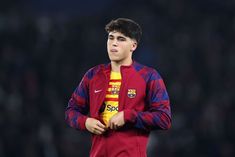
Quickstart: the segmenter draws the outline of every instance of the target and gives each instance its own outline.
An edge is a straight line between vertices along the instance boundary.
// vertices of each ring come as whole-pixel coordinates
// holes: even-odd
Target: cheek
[[[107,49],[111,48],[111,43],[109,42],[107,42]]]
[[[130,45],[126,45],[125,48],[125,52],[129,53],[131,51],[132,47]]]
[[[123,57],[124,56],[128,56],[130,52],[130,48],[128,47],[123,47],[122,52]]]

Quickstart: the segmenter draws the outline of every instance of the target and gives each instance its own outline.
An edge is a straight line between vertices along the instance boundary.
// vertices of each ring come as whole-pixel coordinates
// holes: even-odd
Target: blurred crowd
[[[98,3],[87,5],[85,10],[82,2],[75,5],[66,5],[67,9],[62,9],[66,1],[41,9],[36,2],[27,4],[22,1],[0,2],[0,157],[83,157],[88,156],[90,147],[90,134],[69,128],[64,122],[64,113],[68,100],[84,74],[88,69],[98,64],[108,62],[108,57],[106,53],[106,43],[107,35],[103,27],[111,20],[120,17],[128,17],[138,22],[143,27],[143,38],[133,58],[143,64],[156,68],[162,76],[166,84],[171,101],[172,113],[172,128],[168,131],[152,131],[148,147],[148,157],[230,157],[235,156],[235,107],[235,43],[235,2],[231,0],[224,1],[216,0],[192,1],[181,0],[177,1],[169,0],[144,0],[128,1],[120,0],[99,4],[100,9],[96,9]],[[50,10],[52,6],[59,10]],[[78,10],[74,9],[78,4]]]

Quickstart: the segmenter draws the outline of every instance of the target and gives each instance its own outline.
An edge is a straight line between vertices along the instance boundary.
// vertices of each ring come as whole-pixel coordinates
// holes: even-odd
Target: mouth
[[[110,52],[118,52],[118,50],[116,49],[111,49]]]

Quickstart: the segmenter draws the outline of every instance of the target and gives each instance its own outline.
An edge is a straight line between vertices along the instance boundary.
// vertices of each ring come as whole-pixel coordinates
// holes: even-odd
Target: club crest
[[[127,97],[128,96],[130,98],[135,98],[136,96],[136,89],[128,89]]]
[[[111,94],[116,95],[118,95],[119,94],[120,86],[116,85],[113,85],[111,88]]]

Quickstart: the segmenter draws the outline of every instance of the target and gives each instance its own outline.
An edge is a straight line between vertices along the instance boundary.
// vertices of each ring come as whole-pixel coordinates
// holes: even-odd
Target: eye
[[[115,38],[112,36],[108,36],[108,37],[109,40],[113,40]]]
[[[122,37],[118,37],[118,41],[126,41],[126,38]]]

